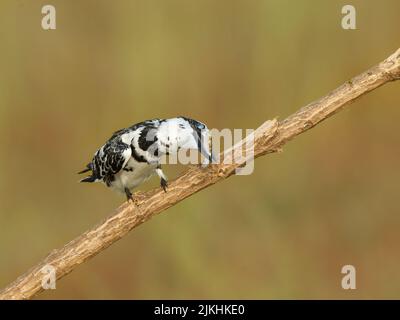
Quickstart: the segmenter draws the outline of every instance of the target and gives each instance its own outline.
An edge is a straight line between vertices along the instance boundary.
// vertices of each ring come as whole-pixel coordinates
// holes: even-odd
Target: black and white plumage
[[[162,170],[160,162],[162,156],[167,154],[176,153],[181,149],[197,149],[204,157],[204,164],[210,163],[212,159],[209,144],[210,138],[208,129],[205,124],[195,120],[184,117],[178,117],[170,119],[154,119],[138,123],[128,128],[117,131],[110,138],[94,155],[93,159],[81,173],[92,171],[91,175],[81,180],[81,182],[102,182],[113,189],[126,194],[127,198],[132,200],[132,189],[136,187],[151,177],[155,173],[161,178],[161,187],[166,191],[167,183],[167,179]]]

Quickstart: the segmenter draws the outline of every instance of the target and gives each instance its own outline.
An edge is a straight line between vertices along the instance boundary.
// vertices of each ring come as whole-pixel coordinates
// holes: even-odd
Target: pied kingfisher
[[[111,137],[94,155],[92,160],[80,174],[91,171],[91,175],[79,181],[82,182],[102,182],[108,187],[125,194],[128,201],[133,199],[131,191],[156,173],[161,179],[160,184],[166,193],[167,187],[167,179],[162,170],[160,162],[162,156],[178,152],[181,149],[197,149],[204,157],[203,165],[212,162],[209,131],[205,124],[182,116],[171,119],[158,119],[148,120],[135,124],[130,127],[116,131]]]

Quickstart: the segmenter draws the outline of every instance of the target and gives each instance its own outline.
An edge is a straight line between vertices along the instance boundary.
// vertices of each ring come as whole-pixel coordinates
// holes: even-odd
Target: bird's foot
[[[167,192],[168,183],[167,180],[166,180],[162,178],[161,179],[160,184],[164,191],[165,192]]]
[[[128,188],[125,188],[125,192],[127,199],[128,202],[134,202],[134,200],[133,196],[131,192]]]

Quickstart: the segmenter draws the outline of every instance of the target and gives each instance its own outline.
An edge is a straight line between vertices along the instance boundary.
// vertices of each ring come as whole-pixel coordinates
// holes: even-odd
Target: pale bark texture
[[[191,167],[176,179],[169,184],[168,192],[164,193],[160,188],[144,193],[136,194],[137,200],[136,204],[125,203],[102,221],[61,248],[54,250],[44,259],[21,276],[0,292],[0,299],[29,299],[43,290],[42,285],[43,274],[41,271],[44,266],[49,265],[55,267],[57,280],[61,278],[124,236],[131,230],[161,212],[199,191],[231,176],[243,163],[239,162],[231,164],[214,164],[205,168],[199,168]],[[298,135],[308,130],[347,106],[356,99],[382,85],[400,79],[400,48],[395,53],[381,63],[352,79],[322,98],[306,106],[282,121],[273,120],[267,121],[254,131],[254,158],[265,154],[279,151],[283,145]],[[246,149],[245,139],[233,148],[233,152],[241,154],[241,148]]]

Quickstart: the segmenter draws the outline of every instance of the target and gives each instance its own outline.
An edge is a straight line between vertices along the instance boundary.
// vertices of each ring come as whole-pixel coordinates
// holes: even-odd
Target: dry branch
[[[197,192],[233,174],[235,169],[243,163],[234,164],[216,164],[204,169],[196,168],[190,168],[170,184],[167,194],[158,189],[136,195],[139,199],[138,206],[124,203],[112,214],[95,226],[59,249],[52,251],[46,258],[17,279],[6,288],[0,292],[0,299],[28,299],[43,290],[41,284],[43,275],[40,269],[49,264],[55,268],[57,279],[61,278],[69,273],[77,267],[106,248],[125,235],[131,230],[152,217]],[[319,100],[308,105],[281,122],[274,120],[266,122],[255,131],[254,157],[256,157],[279,150],[288,141],[339,111],[364,94],[388,82],[400,79],[400,48],[395,53],[381,63],[349,81]]]

